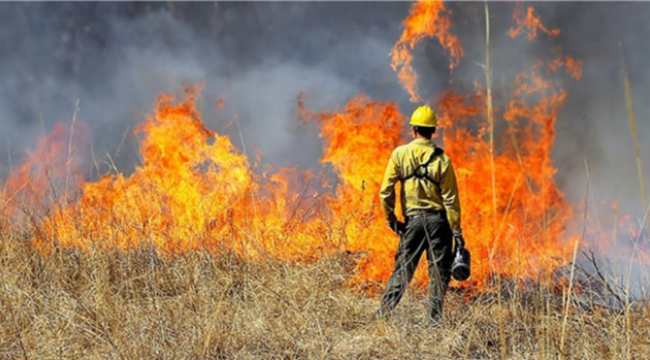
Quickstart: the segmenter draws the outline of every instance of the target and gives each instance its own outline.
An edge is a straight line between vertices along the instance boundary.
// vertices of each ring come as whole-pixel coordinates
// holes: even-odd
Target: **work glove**
[[[455,235],[454,233],[454,238],[457,250],[458,249],[463,249],[465,246],[465,241],[463,237],[462,233],[456,233]]]
[[[397,234],[401,236],[405,231],[406,229],[406,224],[402,222],[395,220],[393,221],[389,221],[389,227]]]

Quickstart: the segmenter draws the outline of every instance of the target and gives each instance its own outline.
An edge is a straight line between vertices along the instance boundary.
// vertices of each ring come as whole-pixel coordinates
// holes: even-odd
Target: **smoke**
[[[650,53],[650,47],[644,39],[650,29],[643,17],[650,9],[650,5],[645,3],[626,4],[612,3],[557,2],[525,3],[525,7],[532,6],[547,28],[562,31],[556,38],[539,32],[535,40],[530,42],[524,38],[511,39],[507,31],[513,26],[512,15],[513,4],[499,2],[490,4],[492,61],[494,77],[495,106],[503,108],[505,102],[501,75],[510,80],[518,72],[527,70],[536,60],[552,58],[554,49],[560,48],[563,53],[583,62],[582,76],[578,82],[560,70],[552,79],[560,83],[568,96],[556,123],[556,139],[553,151],[553,161],[558,170],[556,177],[559,186],[573,204],[584,204],[588,183],[585,161],[588,165],[592,206],[604,206],[616,201],[620,212],[641,219],[644,214],[643,204],[641,200],[632,137],[626,107],[622,80],[619,42],[622,43],[631,84],[641,156],[647,179],[650,172],[650,147],[645,140],[650,133],[649,110],[645,104],[644,96],[648,90],[648,73],[645,69],[645,60]],[[462,43],[468,53],[461,68],[454,71],[454,80],[470,89],[473,79],[484,83],[485,76],[478,63],[485,63],[484,3],[453,3],[455,31],[460,31]],[[604,223],[613,221],[608,205],[598,215]],[[510,82],[506,81],[506,97],[510,92]]]
[[[231,134],[234,143],[250,152],[261,151],[265,162],[281,165],[315,166],[321,149],[315,130],[295,124],[296,94],[306,92],[310,109],[335,109],[360,92],[377,99],[397,101],[405,114],[414,108],[390,67],[389,51],[401,32],[401,22],[408,13],[410,3],[274,2],[220,3],[0,3],[0,43],[6,51],[0,57],[0,159],[0,178],[5,176],[10,162],[15,164],[38,137],[52,129],[55,121],[71,119],[76,98],[82,106],[77,118],[90,126],[92,149],[77,149],[101,158],[110,155],[121,170],[128,172],[137,164],[136,148],[130,136],[118,152],[117,146],[149,110],[160,92],[179,92],[183,84],[205,83],[201,108],[208,127]],[[616,200],[621,212],[642,218],[638,180],[621,79],[618,42],[622,40],[630,76],[644,169],[650,174],[650,145],[645,141],[650,131],[644,97],[648,89],[648,75],[645,65],[650,45],[644,40],[650,27],[643,17],[650,5],[645,3],[580,3],[552,2],[533,4],[547,27],[561,29],[561,35],[552,38],[540,33],[534,42],[510,38],[513,3],[490,3],[494,73],[510,78],[559,45],[566,54],[583,61],[583,77],[577,82],[566,76],[559,76],[569,97],[559,117],[554,155],[558,181],[571,203],[583,203],[587,185],[585,159],[589,165],[595,204]],[[435,98],[448,86],[472,91],[475,79],[484,83],[484,73],[478,63],[485,63],[484,3],[449,3],[453,16],[453,32],[459,36],[467,55],[450,76],[447,58],[433,39],[416,50],[415,66],[420,76],[419,89],[425,99]],[[502,81],[494,78],[495,106],[505,104]],[[224,111],[216,110],[218,100],[224,98]],[[238,134],[234,122],[242,129],[243,144]]]
[[[16,162],[41,135],[50,131],[56,121],[70,121],[77,98],[82,106],[77,118],[90,126],[92,149],[82,149],[98,157],[113,155],[121,171],[129,172],[137,162],[131,131],[150,109],[159,93],[179,93],[184,85],[204,83],[202,109],[207,125],[214,130],[235,134],[233,120],[243,131],[243,137],[232,136],[234,142],[242,149],[262,152],[264,161],[281,165],[311,166],[317,163],[321,148],[315,132],[295,125],[296,96],[302,92],[308,94],[310,108],[320,110],[337,108],[358,93],[364,92],[376,98],[400,100],[404,95],[389,65],[388,54],[392,45],[390,34],[399,32],[400,19],[389,11],[397,7],[406,12],[409,4],[393,4],[379,9],[371,4],[341,4],[221,3],[168,4],[88,3],[2,4],[3,23],[0,43],[15,50],[0,58],[0,75],[3,79],[0,101],[0,157]],[[216,103],[224,99],[224,111],[216,111]],[[117,152],[117,146],[126,135],[127,142]],[[347,18],[338,16],[342,8],[349,12]]]
[[[548,6],[544,8],[562,31],[558,45],[583,61],[583,76],[579,83],[567,83],[568,101],[557,127],[558,137],[555,153],[557,161],[565,175],[562,179],[562,184],[573,193],[572,198],[584,197],[587,180],[584,159],[589,165],[592,190],[596,201],[617,201],[621,212],[632,214],[639,219],[643,217],[644,211],[641,200],[633,145],[625,102],[625,98],[621,74],[621,62],[618,43],[622,43],[627,68],[630,78],[637,129],[644,169],[650,169],[650,152],[646,139],[650,132],[649,113],[643,96],[648,92],[648,73],[644,68],[650,49],[644,38],[649,28],[642,15],[650,10],[649,4],[640,3],[630,6],[614,3],[565,3],[566,11],[559,11],[557,7]]]

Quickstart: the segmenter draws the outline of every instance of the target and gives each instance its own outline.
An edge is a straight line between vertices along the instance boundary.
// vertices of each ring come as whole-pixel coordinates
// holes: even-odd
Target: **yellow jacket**
[[[453,233],[461,233],[461,211],[456,178],[450,158],[430,140],[418,138],[408,144],[397,147],[392,153],[387,166],[380,192],[380,198],[383,211],[388,221],[394,221],[396,217],[394,213],[395,207],[395,186],[398,181],[403,181],[400,193],[401,207],[405,217],[415,215],[421,210],[445,210]],[[416,168],[421,176],[426,172],[427,177],[417,177],[412,175],[416,172]],[[417,167],[426,163],[431,159],[427,166]]]

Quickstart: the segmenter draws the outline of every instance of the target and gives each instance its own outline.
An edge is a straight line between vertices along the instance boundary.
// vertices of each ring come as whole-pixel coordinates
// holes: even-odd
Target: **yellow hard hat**
[[[433,109],[426,105],[424,105],[417,108],[413,113],[411,117],[410,125],[414,126],[425,127],[437,127],[437,117]]]

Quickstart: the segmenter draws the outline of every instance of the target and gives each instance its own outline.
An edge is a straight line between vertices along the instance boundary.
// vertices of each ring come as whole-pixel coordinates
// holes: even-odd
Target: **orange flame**
[[[528,31],[528,40],[532,40],[536,38],[538,29],[550,36],[554,37],[560,34],[560,30],[556,29],[550,30],[544,26],[539,17],[534,14],[534,8],[529,6],[524,14],[522,3],[517,3],[513,15],[516,25],[517,26],[510,29],[509,34],[512,38],[516,37]]]
[[[201,241],[206,234],[203,230],[216,223],[220,225],[214,235],[219,236],[230,230],[227,220],[229,205],[243,202],[247,189],[253,185],[247,159],[233,152],[234,148],[226,137],[211,134],[202,124],[194,103],[195,90],[188,90],[188,99],[176,106],[172,105],[173,97],[161,96],[157,103],[156,111],[136,131],[146,134],[141,143],[142,166],[137,168],[129,178],[121,174],[105,176],[95,183],[85,183],[82,187],[82,196],[76,204],[56,212],[46,220],[43,226],[45,234],[51,234],[53,240],[63,245],[85,247],[93,241],[103,246],[129,248],[143,244],[151,244],[167,252],[175,252],[181,249],[195,249],[202,245],[209,245]],[[45,245],[51,242],[41,241]]]
[[[336,189],[336,196],[327,203],[332,212],[332,220],[345,245],[346,250],[365,255],[358,261],[356,277],[353,281],[357,285],[388,278],[392,269],[386,265],[393,261],[393,253],[397,245],[394,234],[387,228],[384,218],[380,213],[378,193],[383,179],[386,161],[394,148],[402,142],[401,130],[406,119],[399,112],[395,103],[383,103],[371,101],[367,96],[361,95],[349,102],[342,111],[317,114],[303,110],[303,114],[321,123],[321,137],[325,138],[324,151],[321,163],[332,165],[340,181]]]
[[[418,43],[429,37],[436,37],[444,49],[448,51],[451,57],[450,70],[456,66],[464,55],[464,51],[458,38],[449,32],[451,25],[450,13],[445,7],[442,1],[435,1],[421,0],[413,5],[410,13],[403,23],[405,29],[401,36],[394,46],[391,52],[391,65],[394,71],[398,71],[398,76],[410,96],[410,100],[414,102],[422,101],[417,90],[417,74],[412,66],[413,56],[411,52]]]
[[[548,64],[550,69],[555,70],[560,67],[565,67],[570,76],[577,80],[581,79],[582,73],[582,61],[576,60],[568,56],[563,56],[561,55],[556,58],[552,64]]]
[[[94,243],[104,248],[150,246],[168,254],[181,254],[191,250],[215,252],[229,251],[257,259],[267,256],[295,261],[334,252],[348,251],[357,255],[357,270],[351,282],[372,289],[390,275],[397,240],[387,227],[379,209],[377,196],[387,159],[394,148],[405,141],[400,134],[406,119],[393,103],[379,103],[361,94],[339,111],[311,113],[302,106],[301,115],[319,123],[324,144],[323,164],[332,166],[338,180],[334,195],[313,195],[309,183],[314,177],[291,169],[282,169],[263,178],[256,177],[244,154],[238,153],[228,138],[205,128],[196,107],[197,88],[187,89],[187,98],[175,104],[175,97],[164,95],[157,100],[155,110],[135,132],[143,135],[140,146],[143,163],[129,176],[118,174],[83,184],[79,201],[68,206],[55,207],[52,215],[46,218],[35,242],[46,252],[52,243],[85,248]],[[516,124],[521,162],[510,147],[504,147],[496,158],[498,195],[499,229],[493,229],[488,214],[492,211],[488,200],[489,186],[480,175],[489,171],[484,124],[483,88],[467,98],[448,91],[438,103],[446,148],[458,168],[468,245],[474,253],[474,284],[483,285],[495,271],[507,276],[532,278],[566,263],[568,248],[562,240],[563,225],[572,213],[551,179],[555,171],[550,162],[550,150],[554,136],[552,131],[559,107],[566,97],[563,91],[555,89],[553,83],[535,73],[518,77],[518,87],[505,117]],[[421,285],[426,282],[426,273],[418,271],[415,282]],[[536,103],[527,103],[533,95],[539,95]],[[500,236],[491,238],[493,231]]]
[[[69,150],[83,147],[83,140],[86,129],[83,125],[77,124],[76,129],[66,128],[63,123],[58,122],[51,133],[40,139],[34,151],[28,151],[23,163],[19,168],[13,170],[6,182],[0,196],[0,218],[17,220],[25,216],[29,218],[37,215],[35,212],[43,202],[54,203],[60,200],[66,200],[73,196],[81,179],[79,169],[83,161],[82,157],[70,155]]]

